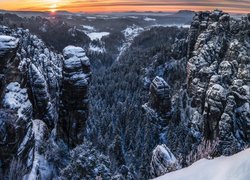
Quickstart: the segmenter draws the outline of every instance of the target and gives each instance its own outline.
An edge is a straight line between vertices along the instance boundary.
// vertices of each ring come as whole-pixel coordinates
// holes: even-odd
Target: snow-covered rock
[[[24,120],[27,120],[31,118],[32,116],[32,105],[28,97],[27,89],[24,88],[24,89],[21,88],[19,83],[18,82],[14,82],[7,85],[5,95],[2,103],[4,108],[14,110],[17,112],[18,118],[20,118]]]
[[[4,35],[0,35],[0,57],[1,59],[5,57],[6,55],[11,54],[13,55],[11,56],[15,56],[15,52],[17,49],[19,41],[19,39],[14,37]]]
[[[156,21],[156,19],[147,17],[143,19],[145,20],[143,21]]]
[[[181,168],[178,161],[167,146],[163,144],[164,145],[159,145],[153,150],[153,154],[152,159],[150,164],[151,172],[151,176],[153,177],[157,177],[173,171],[177,170]]]
[[[85,29],[89,31],[92,31],[96,29],[92,26],[86,25],[82,25],[83,29]]]
[[[9,178],[16,178],[15,175],[18,174],[23,177],[30,173],[35,165],[34,157],[35,143],[32,120],[39,116],[43,122],[45,122],[50,125],[57,121],[57,112],[55,110],[57,105],[59,90],[59,83],[61,75],[60,62],[62,58],[61,56],[49,50],[41,40],[36,36],[31,34],[29,30],[25,30],[20,28],[11,30],[7,28],[8,32],[12,37],[4,37],[0,49],[0,51],[6,53],[4,57],[7,61],[1,64],[5,66],[4,72],[1,69],[1,77],[5,77],[1,79],[1,95],[3,98],[1,103],[2,107],[0,114],[1,118],[1,132],[4,132],[4,139],[0,140],[2,146],[0,149],[1,157],[0,161],[4,164],[6,170],[2,171],[2,165],[1,168],[1,178],[9,176]],[[49,167],[42,166],[44,167],[35,168],[34,176],[37,176],[36,172]],[[43,133],[47,136],[49,136],[50,132],[45,130]],[[5,152],[5,150],[12,148],[10,152]],[[5,31],[1,31],[1,33],[5,33]],[[6,156],[2,154],[4,152]]]
[[[42,179],[49,179],[52,177],[52,173],[53,169],[42,153],[43,144],[46,142],[46,138],[47,139],[49,134],[47,125],[42,121],[40,120],[33,120],[33,127],[32,129],[34,136],[35,141],[33,158],[32,167],[32,168],[29,174],[25,175],[24,179],[31,180],[35,179],[38,177],[40,177]]]
[[[101,37],[108,36],[109,36],[110,33],[108,32],[92,32],[87,34],[92,41],[95,40],[100,40],[103,38]]]
[[[166,81],[162,78],[158,76],[156,76],[152,82],[150,86],[150,93],[151,101],[150,99],[151,106],[157,110],[162,113],[167,113],[171,111],[171,92],[170,87]]]

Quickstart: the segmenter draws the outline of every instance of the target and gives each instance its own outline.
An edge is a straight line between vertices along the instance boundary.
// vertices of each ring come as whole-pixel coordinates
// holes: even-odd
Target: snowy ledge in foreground
[[[239,153],[229,157],[224,157],[224,156],[211,160],[203,159],[198,161],[192,165],[186,168],[173,172],[167,174],[157,178],[154,180],[250,180],[250,149],[247,149]]]

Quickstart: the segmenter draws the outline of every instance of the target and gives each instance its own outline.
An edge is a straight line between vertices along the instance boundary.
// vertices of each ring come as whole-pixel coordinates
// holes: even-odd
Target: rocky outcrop
[[[218,124],[219,122],[224,109],[226,98],[226,91],[221,85],[217,84],[215,84],[207,90],[207,93],[205,103],[205,107],[203,115],[204,117],[205,128],[207,128],[204,133],[206,133],[206,137],[208,138],[215,139],[218,135],[217,133],[216,135],[218,128]]]
[[[14,30],[0,27],[0,34],[5,34],[7,29],[9,34],[16,37],[0,35],[0,56],[2,62],[0,66],[1,80],[1,94],[2,98],[0,114],[0,152],[1,158],[0,177],[6,177],[13,179],[16,175],[28,179],[51,179],[60,174],[59,167],[64,168],[69,162],[67,161],[69,148],[64,148],[65,146],[74,147],[82,143],[85,124],[88,114],[88,87],[90,79],[90,64],[83,49],[70,46],[64,49],[64,56],[55,53],[47,48],[43,42],[37,36],[33,35],[27,30],[20,29]],[[56,151],[65,153],[58,163],[56,153],[51,155],[50,148],[55,148],[52,152]],[[13,158],[15,154],[18,158]],[[62,105],[59,107],[60,101]],[[59,118],[59,112],[61,113]]]
[[[15,82],[16,83],[10,83],[6,88],[4,97],[2,103],[3,108],[0,113],[1,119],[1,141],[0,139],[1,145],[0,152],[1,156],[1,160],[3,167],[4,173],[15,174],[17,169],[11,168],[11,164],[18,162],[26,168],[23,169],[22,176],[30,170],[32,164],[30,164],[29,160],[29,156],[33,149],[34,138],[32,130],[32,123],[31,119],[32,115],[32,105],[28,98],[27,89],[22,89],[19,83]],[[15,159],[12,157],[18,155]]]
[[[16,56],[16,52],[18,48],[19,43],[19,39],[10,36],[0,35],[0,57],[1,61],[0,70],[2,71],[9,62],[10,61]]]
[[[31,162],[32,167],[29,173],[27,173],[24,177],[24,179],[35,179],[39,177],[41,179],[52,179],[53,175],[53,169],[51,165],[46,158],[43,151],[44,151],[44,144],[47,140],[50,134],[47,125],[41,120],[36,119],[38,120],[32,120],[32,131],[34,135],[33,155],[32,164]]]
[[[170,87],[167,83],[163,78],[157,76],[152,82],[150,86],[150,95],[151,99],[150,101],[151,107],[155,108],[157,110],[162,113],[167,113],[171,112],[171,100]]]
[[[197,39],[193,49],[191,57],[188,62],[187,69],[188,76],[187,80],[188,84],[188,91],[189,95],[192,99],[192,107],[196,108],[203,117],[204,127],[204,136],[208,139],[215,139],[220,135],[221,144],[229,144],[229,142],[236,144],[234,140],[248,142],[246,138],[237,137],[237,134],[234,129],[240,130],[234,125],[240,119],[237,115],[237,110],[249,106],[244,103],[249,103],[248,91],[249,83],[249,44],[250,38],[248,33],[249,23],[248,19],[245,17],[241,20],[232,20],[229,15],[220,11],[215,11],[208,13],[198,13],[194,18],[200,30],[203,26],[207,27],[197,33]],[[198,27],[192,25],[190,29],[190,37],[194,28]],[[244,130],[243,136],[247,138],[247,132]],[[248,118],[245,116],[243,121],[248,122]],[[239,25],[237,31],[235,29],[235,25]],[[237,149],[237,147],[231,147],[231,149]],[[241,86],[240,94],[238,93]]]
[[[50,174],[53,170],[47,161],[44,155],[44,151],[43,147],[45,142],[50,136],[51,131],[58,118],[59,87],[61,74],[60,66],[62,57],[46,48],[43,42],[27,30],[20,29],[16,30],[11,30],[6,27],[2,30],[0,26],[0,34],[5,34],[7,30],[10,36],[0,35],[1,69],[1,108],[0,117],[1,123],[0,144],[1,144],[0,151],[1,157],[0,178],[14,179],[17,177],[30,179],[34,179],[38,176],[47,179],[52,177],[52,173]],[[37,118],[41,119],[33,121]]]
[[[70,147],[75,147],[83,142],[83,137],[85,125],[86,121],[88,117],[88,87],[90,80],[91,73],[90,70],[90,64],[89,60],[86,55],[84,50],[79,47],[69,46],[64,49],[63,53],[65,59],[63,63],[62,95],[61,96],[62,102],[60,112],[60,116],[59,120],[58,129],[59,136],[61,136]]]
[[[153,151],[152,159],[150,164],[151,170],[150,172],[152,177],[157,177],[165,174],[169,172],[177,170],[181,168],[178,161],[166,145],[162,144],[164,145],[158,145]]]
[[[249,57],[250,53],[250,36],[249,32],[250,26],[249,16],[245,16],[241,19],[232,19],[229,14],[217,10],[210,12],[199,12],[194,16],[187,39],[188,45],[186,72],[186,82],[182,84],[181,88],[171,87],[171,94],[170,99],[167,104],[171,108],[164,108],[163,112],[167,113],[172,108],[172,116],[166,118],[169,124],[160,128],[168,130],[160,132],[160,136],[164,136],[167,139],[166,144],[173,152],[178,155],[177,159],[185,166],[191,164],[198,159],[210,156],[231,155],[249,146],[250,139],[249,138],[249,122],[250,83],[250,61]],[[155,104],[159,105],[165,101],[160,100]],[[176,79],[176,85],[183,80]],[[153,113],[158,114],[163,111],[157,110]],[[161,167],[154,169],[160,171]],[[161,116],[155,119],[161,119]],[[151,108],[155,106],[150,105]]]
[[[16,57],[16,53],[18,48],[19,43],[19,39],[9,36],[4,35],[0,35],[0,61],[1,59],[0,68],[0,97],[1,97],[7,82],[6,83],[6,78],[8,78],[8,76],[6,76],[6,74],[10,69],[11,64],[13,63],[13,59]]]
[[[34,102],[34,108],[36,109],[35,113],[36,111],[35,117],[39,118],[44,120],[49,127],[53,128],[55,119],[53,119],[53,114],[52,117],[49,111],[51,111],[51,100],[49,92],[47,83],[45,78],[38,68],[33,64],[31,64],[29,68],[29,77],[32,94]]]

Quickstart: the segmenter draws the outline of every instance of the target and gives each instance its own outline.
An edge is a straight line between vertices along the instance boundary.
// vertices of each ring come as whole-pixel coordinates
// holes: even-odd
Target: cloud
[[[84,7],[102,7],[111,6],[109,7],[116,6],[135,6],[133,7],[140,6],[177,6],[188,7],[192,6],[215,7],[220,7],[241,8],[250,8],[250,3],[246,3],[246,1],[241,0],[237,0],[237,4],[234,0],[220,1],[220,2],[213,0],[200,1],[196,0],[176,0],[178,1],[168,0],[156,1],[152,2],[152,0],[138,0],[117,1],[112,0],[104,1],[97,0],[89,2],[75,1],[63,7],[69,7],[73,8],[81,6]]]

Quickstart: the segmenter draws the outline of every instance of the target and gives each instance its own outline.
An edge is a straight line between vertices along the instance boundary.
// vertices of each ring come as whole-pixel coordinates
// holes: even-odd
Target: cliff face
[[[249,85],[250,73],[249,58],[250,50],[249,46],[250,38],[250,22],[248,17],[244,17],[240,20],[231,19],[228,14],[219,11],[215,11],[210,13],[200,13],[195,16],[190,30],[199,29],[196,42],[194,46],[189,47],[193,50],[187,64],[187,90],[189,98],[192,98],[191,103],[191,107],[195,109],[202,117],[203,125],[203,134],[205,139],[213,140],[217,139],[219,144],[217,148],[219,154],[229,155],[243,149],[249,142],[249,132],[246,130],[249,129],[249,101],[250,96]],[[193,117],[191,120],[196,121]],[[204,25],[205,29],[201,29]]]
[[[53,52],[46,47],[42,40],[33,35],[27,30],[20,29],[14,30],[4,28],[0,30],[0,34],[7,34],[10,36],[0,35],[0,57],[1,63],[0,67],[1,81],[0,141],[0,159],[1,163],[0,177],[13,178],[16,176],[31,179],[39,177],[43,179],[47,179],[58,176],[59,170],[57,164],[49,159],[49,147],[54,146],[71,148],[83,143],[84,123],[88,116],[88,100],[87,96],[88,90],[90,71],[90,67],[89,62],[82,48],[72,47],[65,48],[64,56]],[[65,148],[64,152],[66,155],[69,150]],[[64,157],[63,161],[68,157]]]
[[[179,155],[179,160],[183,165],[190,164],[198,159],[209,156],[231,155],[244,149],[249,146],[250,112],[249,106],[250,100],[250,26],[249,15],[239,20],[233,19],[227,14],[220,11],[214,11],[212,12],[200,12],[195,15],[192,22],[187,39],[187,62],[183,61],[186,65],[185,71],[186,76],[186,80],[182,85],[180,89],[175,88],[171,88],[171,99],[172,103],[168,103],[169,108],[165,108],[165,113],[172,109],[171,117],[164,118],[159,110],[153,105],[149,106],[162,118],[170,124],[165,127],[169,130],[164,132],[167,146],[173,151],[175,155]],[[155,93],[150,92],[152,98],[158,95],[156,90]],[[175,136],[174,134],[181,131],[180,136]],[[180,79],[175,79],[176,83],[180,82]],[[158,155],[154,153],[152,160]],[[155,164],[152,168],[157,172]],[[154,80],[151,86],[155,87]],[[165,101],[160,100],[159,105]],[[160,92],[162,87],[157,87]],[[179,148],[179,144],[184,145]]]

